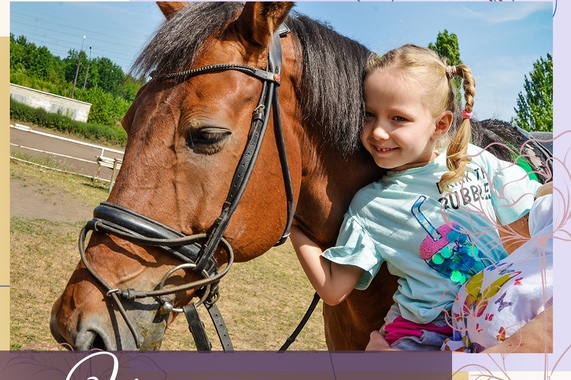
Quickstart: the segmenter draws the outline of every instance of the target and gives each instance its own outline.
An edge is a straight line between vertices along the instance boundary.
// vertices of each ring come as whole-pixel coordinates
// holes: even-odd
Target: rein
[[[78,244],[82,262],[90,273],[106,291],[106,295],[113,300],[134,338],[137,348],[141,348],[141,337],[126,312],[121,300],[132,301],[136,299],[154,297],[160,302],[159,314],[174,312],[184,313],[199,351],[209,351],[211,346],[197,311],[197,306],[204,305],[208,311],[216,329],[224,351],[233,350],[225,324],[215,303],[219,297],[218,284],[220,280],[229,270],[234,260],[233,249],[223,236],[225,231],[246,187],[258,156],[268,123],[272,106],[274,107],[273,121],[286,192],[287,204],[287,219],[284,231],[276,245],[284,243],[287,239],[294,215],[294,201],[293,190],[280,116],[278,96],[282,58],[280,38],[290,31],[284,24],[273,36],[273,43],[269,49],[267,70],[261,70],[254,67],[238,64],[215,64],[175,73],[151,73],[152,80],[186,80],[195,76],[229,70],[236,70],[259,79],[264,83],[259,102],[253,112],[248,140],[231,182],[230,189],[219,216],[207,233],[196,234],[187,236],[160,223],[119,205],[104,201],[94,209],[94,218],[81,230]],[[167,272],[156,289],[148,291],[112,288],[92,267],[86,257],[85,244],[89,230],[112,235],[135,244],[158,247],[183,262]],[[174,308],[166,296],[195,288],[200,301],[180,308]],[[185,270],[189,269],[201,275],[202,279],[181,285],[165,287],[166,282],[177,270]],[[227,256],[227,263],[221,271],[213,254],[221,248]],[[299,327],[287,341],[291,343],[301,328]]]

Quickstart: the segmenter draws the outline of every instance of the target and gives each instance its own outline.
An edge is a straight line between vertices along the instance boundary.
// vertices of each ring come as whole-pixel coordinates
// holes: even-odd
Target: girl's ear
[[[445,111],[435,120],[435,130],[433,134],[433,138],[438,139],[442,137],[447,133],[451,126],[453,121],[453,113],[450,111]]]

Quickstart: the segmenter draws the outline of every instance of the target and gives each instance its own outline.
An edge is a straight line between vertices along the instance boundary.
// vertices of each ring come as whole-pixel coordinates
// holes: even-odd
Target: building
[[[41,108],[51,113],[58,113],[69,117],[74,120],[82,122],[87,122],[91,106],[91,104],[89,103],[33,89],[10,83],[10,94],[11,98],[20,103],[22,103],[34,108]]]

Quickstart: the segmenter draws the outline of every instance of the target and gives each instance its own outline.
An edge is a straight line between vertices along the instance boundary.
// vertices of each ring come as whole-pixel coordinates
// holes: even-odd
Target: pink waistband
[[[452,336],[454,330],[449,326],[438,326],[432,323],[420,324],[405,319],[401,316],[397,316],[395,320],[384,327],[386,334],[385,338],[388,343],[392,345],[395,342],[402,337],[411,336],[422,337],[422,330],[426,330]]]

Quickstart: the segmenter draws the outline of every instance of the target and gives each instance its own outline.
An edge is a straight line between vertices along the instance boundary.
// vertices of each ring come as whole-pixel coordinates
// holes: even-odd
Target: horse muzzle
[[[118,312],[108,305],[109,313],[93,313],[86,310],[72,312],[71,316],[62,315],[63,295],[54,304],[50,321],[50,328],[52,335],[60,345],[70,350],[89,350],[98,349],[107,351],[126,350],[159,350],[161,345],[164,333],[166,329],[168,316],[157,313],[157,303],[146,305],[140,304],[128,311],[129,319],[137,329],[137,336],[133,335],[129,327]],[[142,322],[149,320],[153,323]],[[150,312],[153,316],[149,317]]]

